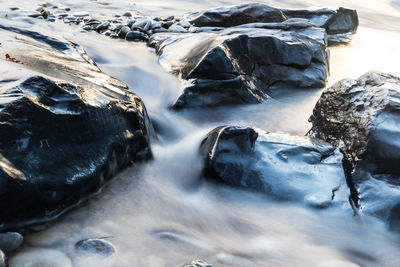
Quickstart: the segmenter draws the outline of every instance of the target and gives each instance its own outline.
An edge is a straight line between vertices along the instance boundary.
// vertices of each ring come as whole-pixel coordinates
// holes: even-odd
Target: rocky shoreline
[[[152,158],[151,142],[157,138],[143,101],[122,82],[103,73],[79,45],[51,34],[15,27],[11,24],[0,24],[1,43],[14,43],[16,48],[4,47],[7,70],[2,71],[0,86],[0,230],[0,266],[6,266],[6,258],[10,267],[24,266],[24,262],[70,267],[72,263],[68,256],[59,251],[44,248],[13,255],[23,245],[23,237],[18,233],[5,231],[22,229],[52,220],[102,188],[105,183],[126,167]],[[319,210],[336,208],[346,213],[373,216],[385,222],[394,231],[400,230],[400,170],[396,163],[400,160],[398,138],[400,129],[400,78],[382,72],[369,72],[355,80],[345,79],[324,90],[310,117],[312,127],[305,137],[283,133],[269,132],[249,126],[219,126],[205,136],[199,148],[203,179],[266,195],[275,201],[292,202]],[[88,12],[75,12],[70,9],[44,5],[28,16],[53,22],[58,19],[66,23],[80,25],[84,31],[95,31],[113,38],[144,42],[154,49],[163,68],[178,77],[183,85],[180,96],[171,105],[172,109],[202,108],[229,105],[257,104],[269,99],[271,90],[325,88],[329,77],[329,46],[349,43],[358,26],[357,12],[346,8],[309,10],[278,9],[261,4],[249,4],[194,12],[179,18],[146,17],[128,12],[116,17],[104,20],[93,19]],[[75,253],[111,259],[118,251],[107,238],[88,238],[75,243]],[[184,267],[212,267],[207,262],[193,261]],[[24,40],[15,39],[14,34],[22,35]],[[40,61],[33,55],[40,55]]]

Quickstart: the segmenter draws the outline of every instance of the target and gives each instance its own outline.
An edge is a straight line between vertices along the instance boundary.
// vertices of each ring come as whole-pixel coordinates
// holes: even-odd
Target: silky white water
[[[273,201],[262,195],[211,183],[201,178],[201,164],[198,152],[200,142],[208,131],[219,125],[239,125],[254,126],[270,131],[277,131],[303,135],[310,129],[308,118],[322,90],[290,90],[275,93],[275,99],[267,101],[263,104],[203,109],[175,112],[167,108],[179,94],[179,81],[160,66],[153,51],[142,44],[110,39],[97,33],[85,33],[77,26],[68,26],[60,22],[52,23],[31,19],[32,27],[45,28],[80,44],[104,72],[128,84],[132,91],[141,96],[159,131],[159,139],[152,142],[153,160],[125,170],[108,184],[100,193],[63,216],[43,231],[27,235],[24,250],[36,248],[52,248],[65,252],[73,261],[75,266],[150,266],[159,267],[180,266],[195,259],[203,259],[215,266],[400,266],[400,239],[398,234],[388,231],[385,226],[371,218],[360,218],[341,211],[318,211],[299,206],[294,203]],[[400,1],[383,1],[286,0],[282,1],[261,1],[276,7],[292,8],[321,7],[345,7],[357,9],[360,19],[360,26],[350,45],[331,48],[331,72],[329,85],[343,78],[355,78],[370,70],[378,70],[400,76]],[[219,6],[257,1],[211,1],[146,0],[133,1],[108,1],[72,0],[51,2],[71,7],[72,11],[88,11],[100,17],[123,13],[129,10],[138,10],[151,16],[162,15],[181,15],[185,12]],[[74,251],[74,244],[82,239],[105,237],[117,247],[116,257],[100,261],[78,257]],[[9,7],[19,6],[24,9],[33,9],[43,1],[10,1],[0,0],[0,16],[4,16]],[[27,23],[22,16],[13,19],[22,23]]]

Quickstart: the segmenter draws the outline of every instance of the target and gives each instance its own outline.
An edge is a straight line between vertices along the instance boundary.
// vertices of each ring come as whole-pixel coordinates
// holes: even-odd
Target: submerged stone
[[[388,74],[377,72],[369,72],[362,76],[358,80],[344,79],[324,91],[317,103],[310,119],[313,125],[308,135],[320,138],[335,145],[340,146],[350,160],[349,175],[354,184],[353,193],[353,199],[360,212],[378,217],[387,221],[395,228],[400,229],[400,168],[398,164],[400,160],[400,78]]]
[[[20,247],[22,246],[24,239],[22,235],[17,232],[8,232],[6,233],[1,233],[0,236],[0,250],[4,251],[6,253],[10,253],[16,250]]]
[[[140,98],[131,92],[125,84],[103,73],[79,46],[68,41],[37,32],[0,25],[1,37],[13,44],[2,47],[15,57],[25,62],[4,62],[8,66],[1,69],[0,94],[0,190],[0,229],[18,228],[34,223],[50,220],[93,193],[99,190],[104,183],[132,162],[139,161],[151,157],[149,135],[153,131],[144,105]],[[16,32],[24,36],[20,41],[14,38]]]
[[[348,196],[345,176],[342,166],[342,155],[336,147],[317,139],[299,136],[294,136],[278,133],[270,133],[257,129],[246,127],[223,126],[212,130],[203,141],[200,149],[204,164],[204,172],[206,176],[228,184],[232,186],[248,189],[264,193],[276,199],[296,202],[319,208],[323,208],[333,205],[348,206]]]

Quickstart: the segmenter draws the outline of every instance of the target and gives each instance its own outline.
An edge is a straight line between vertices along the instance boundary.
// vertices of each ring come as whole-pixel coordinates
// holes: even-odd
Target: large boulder
[[[309,10],[288,10],[286,9],[281,11],[289,18],[300,18],[309,20],[313,24],[318,27],[326,29],[328,36],[329,44],[333,44],[348,43],[352,34],[356,33],[359,23],[357,12],[356,10],[348,9],[341,7],[339,9],[335,10],[324,8],[325,9]]]
[[[329,53],[324,29],[318,28],[303,20],[293,19],[282,23],[260,24],[251,24],[234,27],[215,32],[201,32],[189,34],[180,34],[162,33],[153,35],[150,42],[160,57],[160,63],[166,70],[179,76],[185,83],[181,94],[173,105],[174,108],[198,107],[252,103],[259,103],[268,97],[268,90],[286,87],[299,88],[321,87],[325,85],[329,72]]]
[[[345,79],[325,90],[316,105],[310,120],[313,125],[308,135],[320,138],[335,145],[340,146],[348,157],[352,167],[349,172],[355,187],[353,199],[360,212],[376,216],[390,222],[392,226],[400,229],[400,164],[400,140],[400,78],[388,74],[377,72],[369,72],[357,80]]]
[[[256,3],[243,4],[225,7],[212,8],[199,12],[194,12],[185,16],[184,19],[189,21],[193,26],[200,27],[229,27],[252,23],[261,23],[282,22],[291,18],[299,18],[306,19],[316,26],[326,29],[329,39],[332,44],[341,43],[346,43],[350,41],[349,36],[356,32],[359,24],[358,17],[356,10],[348,9],[341,7],[335,10],[326,8],[313,10],[296,10],[284,9],[280,10],[264,4]]]
[[[132,93],[125,84],[103,73],[79,46],[66,40],[41,33],[2,24],[0,31],[1,52],[7,53],[6,61],[2,61],[0,91],[0,229],[18,228],[33,223],[50,220],[96,191],[115,174],[130,163],[151,157],[149,137],[153,130],[144,105],[139,97]]]
[[[336,147],[317,139],[299,136],[294,136],[278,133],[270,133],[257,129],[246,127],[218,127],[210,132],[202,142],[200,151],[204,162],[204,172],[206,176],[236,187],[240,187],[265,193],[277,199],[292,201],[318,208],[324,208],[334,204],[338,206],[348,205],[348,196],[345,176],[342,166],[342,154]]]
[[[221,7],[208,9],[200,12],[194,12],[188,15],[186,18],[192,25],[199,27],[209,26],[214,27],[229,27],[244,24],[256,22],[282,22],[287,19],[285,15],[278,9],[269,6],[264,4],[256,3],[252,3],[250,4],[245,4],[226,7]]]

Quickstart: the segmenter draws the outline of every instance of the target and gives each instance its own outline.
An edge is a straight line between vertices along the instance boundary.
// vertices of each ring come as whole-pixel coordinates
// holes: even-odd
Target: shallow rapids
[[[222,125],[242,125],[258,127],[268,131],[276,131],[303,135],[311,128],[308,119],[322,90],[290,90],[273,93],[274,98],[262,104],[241,106],[200,109],[176,112],[169,110],[169,106],[179,94],[179,81],[160,66],[154,51],[143,44],[114,40],[96,33],[85,33],[77,26],[69,26],[58,21],[53,23],[27,18],[16,11],[10,12],[8,8],[17,6],[26,11],[43,2],[27,0],[13,1],[0,0],[0,17],[7,15],[15,23],[51,31],[81,45],[104,72],[126,83],[144,102],[160,137],[152,143],[154,160],[124,171],[114,179],[98,194],[49,225],[48,229],[27,235],[24,250],[39,248],[51,248],[63,251],[73,260],[74,266],[116,266],[159,267],[180,266],[195,259],[203,259],[215,266],[400,266],[400,238],[398,234],[388,231],[384,225],[367,216],[361,220],[350,212],[344,215],[335,210],[325,211],[312,210],[289,202],[276,202],[260,194],[246,192],[206,181],[201,176],[201,165],[198,150],[202,138],[214,127]],[[400,1],[392,0],[379,1],[305,0],[286,0],[282,1],[259,1],[281,8],[332,7],[344,6],[357,9],[360,20],[360,27],[348,46],[330,47],[331,57],[329,85],[343,78],[356,78],[370,70],[378,70],[399,76],[400,45]],[[89,11],[101,17],[136,9],[151,16],[162,15],[181,15],[185,12],[207,8],[256,1],[219,0],[215,1],[147,0],[128,1],[106,0],[52,1],[53,4],[63,3],[74,11]],[[104,237],[117,247],[116,257],[106,260],[81,258],[74,250],[74,244],[82,239]]]

